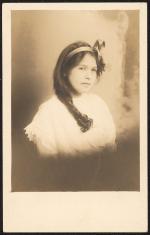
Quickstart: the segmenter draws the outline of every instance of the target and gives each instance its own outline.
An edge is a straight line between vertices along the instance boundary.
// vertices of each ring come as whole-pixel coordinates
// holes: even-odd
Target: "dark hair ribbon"
[[[100,40],[96,40],[96,41],[93,47],[93,51],[96,51],[98,56],[99,60],[101,59],[101,52],[100,52],[102,47],[105,47],[105,41]]]

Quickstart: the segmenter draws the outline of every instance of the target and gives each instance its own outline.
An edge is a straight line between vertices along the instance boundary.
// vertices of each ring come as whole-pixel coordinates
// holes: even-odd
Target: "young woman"
[[[82,41],[76,42],[68,46],[61,52],[54,70],[54,86],[55,94],[40,106],[31,123],[24,129],[30,141],[35,143],[41,156],[54,157],[80,157],[92,155],[97,152],[100,153],[105,147],[114,147],[116,135],[115,126],[110,112],[104,101],[98,95],[89,93],[91,89],[99,80],[100,75],[104,71],[105,65],[101,53],[101,47],[105,46],[105,43],[97,40],[93,47],[87,43]]]

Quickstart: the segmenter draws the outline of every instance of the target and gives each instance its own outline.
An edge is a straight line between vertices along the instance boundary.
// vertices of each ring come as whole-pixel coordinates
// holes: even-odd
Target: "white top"
[[[36,144],[38,149],[42,155],[52,156],[62,154],[66,154],[70,156],[76,155],[77,153],[81,153],[94,151],[98,151],[102,148],[108,145],[115,145],[116,132],[114,123],[111,115],[105,102],[98,96],[94,94],[83,94],[83,95],[73,98],[73,102],[80,112],[88,115],[88,117],[93,119],[93,125],[88,131],[83,133],[80,128],[76,121],[63,103],[54,95],[40,106],[38,111],[35,115],[31,123],[24,129],[30,141],[32,141]]]

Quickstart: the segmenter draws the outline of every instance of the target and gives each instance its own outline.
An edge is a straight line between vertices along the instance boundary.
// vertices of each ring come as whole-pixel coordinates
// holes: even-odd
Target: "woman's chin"
[[[78,92],[80,95],[87,93],[89,93],[90,89],[83,89]]]

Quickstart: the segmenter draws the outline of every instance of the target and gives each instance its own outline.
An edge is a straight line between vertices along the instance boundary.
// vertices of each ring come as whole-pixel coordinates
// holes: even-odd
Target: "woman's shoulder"
[[[102,99],[99,95],[92,93],[90,95],[89,93],[89,98],[98,104],[100,104],[104,106],[107,106],[106,103],[103,98]]]
[[[102,112],[104,115],[110,116],[111,115],[109,107],[103,98],[102,99],[99,95],[95,94],[91,94],[93,107],[95,107],[97,111],[99,110],[102,116]]]
[[[63,117],[62,116],[62,115],[66,115],[66,113],[68,113],[66,108],[63,103],[59,100],[57,96],[55,94],[53,95],[39,106],[38,113],[37,111],[38,116],[43,118],[44,120],[47,116],[48,119],[52,119],[54,118],[58,120]]]

